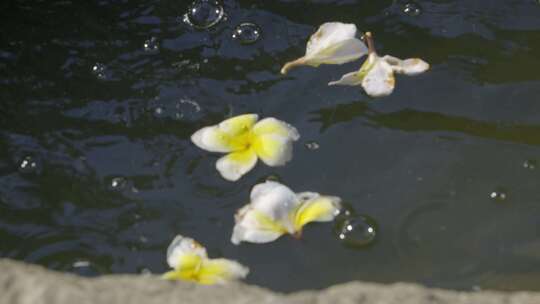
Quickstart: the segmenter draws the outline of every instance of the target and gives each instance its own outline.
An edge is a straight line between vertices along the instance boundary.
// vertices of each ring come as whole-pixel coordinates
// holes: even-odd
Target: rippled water
[[[248,282],[283,291],[321,287],[354,279],[381,282],[408,281],[446,288],[467,289],[540,290],[540,170],[535,169],[540,156],[540,7],[536,0],[386,1],[319,0],[224,1],[221,19],[207,29],[195,28],[184,20],[191,1],[108,1],[80,2],[52,1],[5,1],[0,7],[2,26],[0,54],[0,255],[86,275],[117,273],[160,273],[166,271],[165,250],[176,233],[192,236],[208,247],[210,255],[237,259],[252,269]],[[298,191],[310,190],[341,196],[355,211],[376,221],[376,237],[369,246],[345,246],[331,224],[310,224],[301,240],[285,237],[271,244],[234,246],[229,241],[235,210],[247,202],[250,187],[265,178],[278,179]],[[355,22],[360,29],[373,31],[379,51],[401,57],[419,56],[432,64],[431,72],[415,77],[399,77],[394,95],[374,101],[355,87],[326,87],[326,83],[357,67],[358,63],[297,69],[285,77],[278,74],[282,63],[303,55],[306,39],[323,21]],[[302,137],[295,150],[294,160],[282,168],[259,166],[235,184],[223,180],[213,166],[217,156],[194,147],[188,137],[200,127],[246,111],[277,117],[298,127]],[[261,34],[252,44],[239,43],[232,35],[242,23],[253,23]],[[366,222],[354,222],[360,242],[372,236]],[[197,22],[207,22],[211,14],[198,17]]]

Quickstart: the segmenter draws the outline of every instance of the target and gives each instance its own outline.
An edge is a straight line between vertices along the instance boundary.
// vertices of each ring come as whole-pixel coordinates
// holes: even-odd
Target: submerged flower
[[[415,58],[402,60],[392,56],[387,55],[383,57],[379,57],[375,51],[371,33],[367,32],[365,36],[367,40],[369,49],[369,55],[367,59],[361,67],[359,71],[354,72],[343,75],[341,79],[337,81],[330,82],[329,85],[351,85],[349,86],[360,85],[363,87],[367,94],[373,97],[378,97],[390,95],[395,87],[395,80],[394,73],[409,75],[416,75],[424,72],[429,69],[429,64],[419,58]]]
[[[191,138],[192,142],[199,147],[207,151],[229,153],[217,161],[216,168],[225,179],[235,181],[252,169],[259,158],[266,164],[270,166],[280,166],[292,159],[292,143],[300,138],[296,129],[285,122],[272,118],[265,118],[258,122],[258,114],[244,114],[226,120],[217,125],[205,127],[194,133]]]
[[[311,36],[307,44],[305,56],[287,63],[281,69],[281,74],[286,74],[291,68],[302,65],[308,65],[316,67],[322,64],[341,64],[355,60],[368,53],[365,45],[362,41],[355,37],[357,29],[354,24],[347,24],[339,22],[329,22],[320,26],[316,33]]]
[[[314,192],[309,192],[295,193],[285,186],[279,183],[271,181],[266,181],[265,183],[257,184],[250,193],[250,203],[239,210],[235,216],[235,224],[231,239],[232,243],[237,244],[243,241],[255,243],[263,243],[270,242],[275,240],[284,234],[290,234],[296,237],[301,236],[303,226],[311,222],[321,222],[332,221],[337,214],[341,206],[339,197],[331,196],[324,196]]]
[[[234,261],[225,259],[208,259],[205,248],[193,239],[177,235],[167,249],[167,261],[170,267],[175,269],[162,275],[164,279],[175,280],[183,280],[195,282],[208,285],[215,284],[221,284],[231,280],[245,278],[249,272],[248,268]]]

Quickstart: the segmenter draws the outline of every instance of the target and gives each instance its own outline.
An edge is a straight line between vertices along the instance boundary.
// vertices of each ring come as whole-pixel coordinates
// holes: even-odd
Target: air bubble
[[[507,192],[505,189],[501,187],[497,187],[495,190],[490,193],[490,198],[495,201],[501,202],[506,200],[508,196]]]
[[[223,8],[218,1],[214,0],[196,0],[189,7],[187,12],[184,17],[184,21],[190,25],[196,28],[201,29],[207,29],[215,25],[220,22],[223,18],[224,12]]]
[[[536,166],[537,166],[537,162],[534,160],[526,160],[523,164],[523,168],[531,170],[535,170]]]
[[[359,248],[369,246],[375,241],[377,233],[377,223],[371,218],[364,215],[355,215],[357,216],[346,217],[336,222],[335,229],[335,233],[338,239],[346,246],[354,248]]]
[[[420,5],[411,1],[403,6],[403,12],[407,15],[413,17],[415,17],[421,14],[422,13],[422,9]]]
[[[122,177],[113,177],[110,182],[110,189],[115,190],[120,190],[124,189],[127,184],[127,182],[126,178]]]
[[[232,34],[232,38],[242,44],[250,44],[254,43],[260,39],[261,35],[261,30],[259,26],[253,23],[240,23],[234,30]]]
[[[318,143],[314,141],[310,141],[306,143],[305,142],[305,147],[310,150],[315,151],[313,150],[318,150],[320,147],[319,143]]]
[[[201,108],[199,104],[194,100],[185,98],[182,98],[176,105],[176,111],[177,109],[176,117],[177,119],[182,120],[195,120],[200,112]]]

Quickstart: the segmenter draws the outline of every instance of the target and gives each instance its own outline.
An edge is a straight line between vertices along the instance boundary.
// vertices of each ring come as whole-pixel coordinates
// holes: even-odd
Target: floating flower
[[[378,97],[390,95],[393,91],[395,86],[395,80],[394,73],[398,73],[408,75],[416,75],[424,72],[430,68],[429,64],[419,58],[415,58],[402,60],[392,56],[387,55],[383,57],[379,57],[375,51],[372,35],[369,31],[365,36],[367,40],[369,51],[369,55],[367,59],[361,67],[359,71],[354,72],[343,75],[341,79],[337,81],[330,82],[329,85],[362,85],[367,94],[373,97]]]
[[[236,223],[234,227],[231,239],[232,243],[237,244],[243,241],[255,243],[264,243],[274,241],[282,235],[287,233],[297,237],[301,236],[303,226],[311,222],[321,222],[332,221],[338,213],[341,206],[340,202],[340,198],[332,196],[324,196],[314,192],[309,192],[295,193],[285,186],[279,183],[271,181],[266,181],[265,183],[257,184],[251,192],[250,196],[251,202],[236,212],[235,219]]]
[[[241,279],[246,277],[249,272],[249,269],[235,261],[224,259],[209,259],[205,248],[200,244],[194,240],[180,235],[177,235],[167,249],[167,261],[170,267],[175,269],[162,275],[164,279],[173,280],[182,280],[195,282],[208,285],[215,284],[221,284],[231,280]]]
[[[281,74],[286,74],[291,68],[302,65],[307,65],[317,67],[321,64],[341,64],[355,60],[368,53],[365,45],[362,41],[355,37],[357,29],[354,24],[347,24],[339,22],[329,22],[320,26],[316,33],[311,36],[307,44],[305,56],[292,61],[285,64],[281,70]]]
[[[217,125],[205,127],[194,133],[191,138],[192,142],[202,149],[214,152],[229,153],[217,161],[216,168],[225,179],[235,181],[248,172],[255,166],[258,158],[270,166],[280,166],[292,159],[292,143],[300,138],[296,129],[290,125],[274,118],[265,118],[258,122],[258,114],[245,114],[228,119]]]

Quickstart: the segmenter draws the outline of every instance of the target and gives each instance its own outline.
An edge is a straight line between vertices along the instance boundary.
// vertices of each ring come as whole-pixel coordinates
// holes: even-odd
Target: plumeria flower
[[[235,261],[224,259],[209,259],[205,248],[193,239],[179,235],[177,235],[167,249],[167,261],[169,266],[175,270],[167,272],[163,275],[163,279],[174,280],[185,280],[207,285],[227,283],[227,281],[245,278],[249,272],[249,269]]]
[[[395,80],[394,73],[409,75],[416,75],[424,72],[430,68],[429,64],[418,58],[414,58],[402,60],[398,58],[388,55],[381,57],[378,56],[375,50],[372,36],[369,31],[365,36],[368,44],[368,49],[369,55],[367,59],[361,67],[359,71],[354,72],[343,75],[341,79],[337,81],[330,82],[329,85],[348,85],[352,86],[359,85],[363,87],[367,94],[373,97],[380,97],[389,95],[393,92],[395,85]]]
[[[205,127],[194,133],[191,138],[192,142],[202,149],[213,152],[229,153],[217,161],[216,168],[225,179],[235,181],[248,172],[256,165],[257,159],[261,159],[264,163],[270,166],[280,166],[292,159],[292,143],[300,138],[298,132],[293,126],[271,117],[258,121],[258,114],[245,114],[225,120],[217,125]]]
[[[354,24],[347,24],[339,22],[329,22],[321,25],[317,31],[310,38],[307,44],[305,56],[287,63],[281,69],[281,74],[286,74],[291,68],[302,65],[307,65],[317,67],[321,64],[341,64],[355,60],[366,54],[368,50],[363,42],[359,39],[355,37],[357,29]]]
[[[341,205],[341,198],[333,196],[324,196],[314,192],[307,192],[295,193],[285,186],[277,182],[268,181],[256,185],[252,190],[250,196],[251,202],[239,210],[235,216],[235,224],[231,238],[232,244],[238,244],[242,241],[256,243],[267,243],[275,240],[284,234],[290,234],[299,238],[305,225],[311,222],[323,222],[332,221],[339,212]]]

